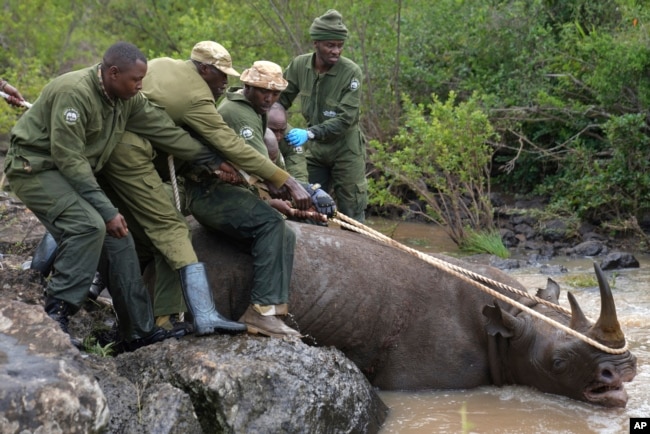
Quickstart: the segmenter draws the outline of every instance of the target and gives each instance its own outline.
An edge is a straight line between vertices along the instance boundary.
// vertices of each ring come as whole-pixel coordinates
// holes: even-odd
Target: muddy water
[[[590,405],[559,396],[545,394],[522,386],[486,387],[470,390],[410,392],[380,392],[381,397],[391,410],[381,434],[397,433],[416,434],[473,432],[480,433],[628,433],[630,417],[650,417],[650,256],[636,254],[642,267],[607,273],[612,287],[619,319],[631,350],[638,358],[637,375],[632,382],[625,384],[629,399],[626,409],[608,409]],[[374,219],[368,222],[374,228],[392,236],[398,241],[422,251],[458,254],[456,247],[441,230],[429,225],[391,222]],[[601,306],[597,287],[571,287],[570,282],[577,276],[593,275],[593,261],[586,259],[569,259],[561,256],[549,263],[563,265],[568,271],[551,277],[559,282],[562,289],[559,303],[569,308],[565,291],[570,290],[576,297],[586,315],[593,320],[597,318]],[[545,287],[548,276],[541,273],[536,266],[509,271],[533,293],[538,287]]]

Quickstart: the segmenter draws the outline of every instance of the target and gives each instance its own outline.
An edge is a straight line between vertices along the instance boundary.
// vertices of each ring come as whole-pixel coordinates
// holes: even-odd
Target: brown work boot
[[[193,333],[193,328],[192,324],[181,319],[178,314],[172,314],[170,315],[164,315],[155,317],[155,322],[156,326],[160,327],[168,331],[176,331],[181,330],[185,331],[185,334],[189,334]]]
[[[286,336],[291,336],[300,338],[304,337],[299,332],[289,327],[276,315],[263,315],[256,310],[253,305],[249,305],[244,314],[240,317],[238,321],[246,325],[248,333],[253,334],[261,334],[267,336],[279,338]]]

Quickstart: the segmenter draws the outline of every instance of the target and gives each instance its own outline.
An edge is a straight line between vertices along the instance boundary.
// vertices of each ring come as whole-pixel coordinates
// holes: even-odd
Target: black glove
[[[334,217],[336,213],[336,205],[334,201],[330,195],[320,188],[320,184],[309,184],[307,191],[309,192],[311,196],[312,202],[319,213],[327,215],[329,219],[330,218]]]

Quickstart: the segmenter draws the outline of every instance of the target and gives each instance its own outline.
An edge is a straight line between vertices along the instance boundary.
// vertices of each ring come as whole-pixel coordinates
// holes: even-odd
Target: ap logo
[[[650,418],[630,418],[630,433],[650,433]]]

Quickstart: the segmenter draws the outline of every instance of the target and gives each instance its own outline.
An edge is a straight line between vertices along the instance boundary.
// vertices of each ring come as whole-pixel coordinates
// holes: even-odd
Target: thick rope
[[[547,323],[605,352],[612,354],[622,354],[628,351],[627,341],[622,348],[615,349],[608,347],[550,318],[545,316],[522,304],[488,287],[480,282],[485,282],[511,292],[527,297],[552,308],[571,314],[566,309],[558,308],[559,306],[517,289],[452,264],[446,261],[425,254],[402,244],[338,212],[336,217],[330,220],[344,227],[413,254],[424,261],[449,273],[474,286],[498,299],[510,304]]]
[[[180,196],[177,181],[175,169],[174,158],[172,154],[168,154],[168,164],[173,192],[176,207],[179,212],[182,212],[180,201]]]
[[[175,204],[178,211],[182,212],[180,200],[179,188],[178,187],[176,173],[175,169],[174,158],[172,154],[168,154],[168,165],[172,187]],[[179,312],[178,315],[179,321],[184,322],[184,312]]]
[[[402,244],[371,228],[363,225],[355,220],[340,214],[336,214],[346,222],[372,234],[373,235],[367,235],[412,254],[427,262],[445,270],[450,269],[470,277],[475,280],[491,285],[524,297],[528,297],[537,302],[560,312],[571,315],[571,311],[557,304],[530,294],[526,292],[494,280],[490,278],[455,265],[441,259],[431,256]]]

